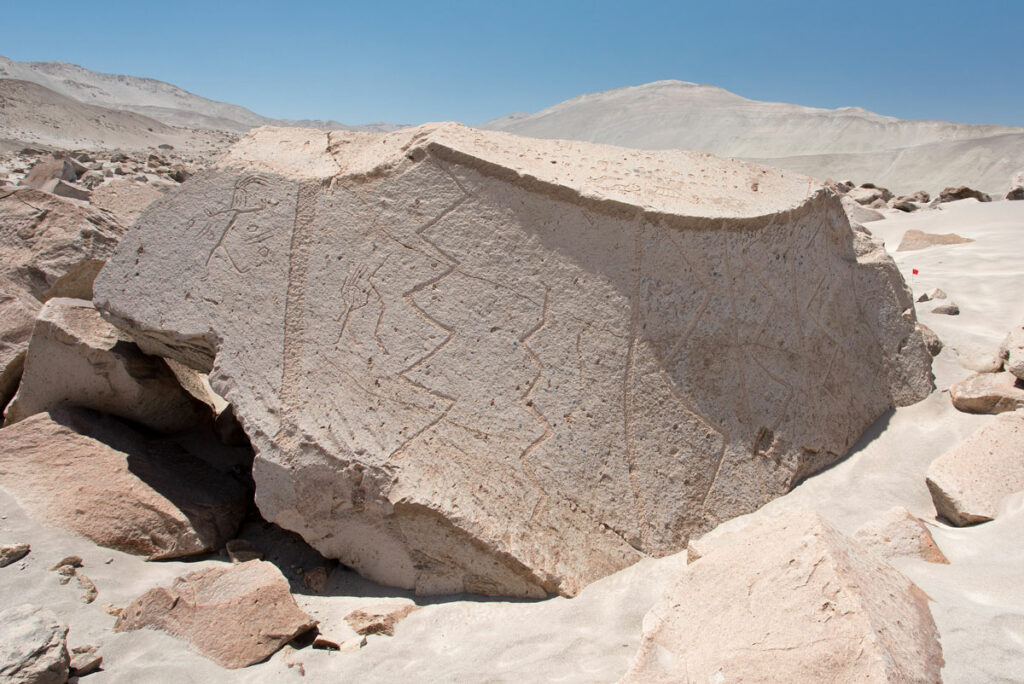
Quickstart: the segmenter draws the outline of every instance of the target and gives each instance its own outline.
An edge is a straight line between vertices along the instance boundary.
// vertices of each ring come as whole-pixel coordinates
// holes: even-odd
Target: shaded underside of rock
[[[37,190],[25,188],[5,189],[0,190],[0,275],[14,281],[40,300],[55,296],[91,298],[93,280],[105,261],[113,252],[124,230],[110,215]]]
[[[54,297],[43,306],[35,322],[28,348],[20,387],[4,414],[5,426],[64,404],[84,407],[125,418],[162,432],[182,431],[211,420],[210,408],[198,401],[181,387],[174,373],[162,359],[144,354],[125,333],[107,323],[93,307],[90,301]]]
[[[1024,489],[1024,411],[1002,414],[931,463],[928,469],[926,481],[938,514],[959,527],[995,519],[1002,499]]]
[[[41,304],[21,287],[8,279],[0,277],[0,413],[4,409],[15,393],[23,371],[25,356],[37,312]]]
[[[1000,372],[998,373],[976,373],[952,385],[949,391],[952,403],[958,410],[970,413],[995,414],[1024,408],[1024,383],[1010,372]]]
[[[794,482],[839,458],[886,408],[923,399],[931,390],[930,357],[914,324],[911,294],[880,244],[863,235],[856,244],[837,196],[803,177],[697,153],[632,151],[583,143],[534,140],[444,123],[383,135],[262,128],[237,144],[218,169],[200,174],[145,212],[97,281],[96,305],[145,349],[211,372],[214,388],[229,401],[256,448],[257,502],[266,518],[302,534],[313,546],[377,581],[430,593],[567,594],[648,554],[661,555],[683,548],[688,537],[787,492]]]
[[[248,498],[246,489],[240,483],[210,467],[173,444],[147,439],[124,423],[86,410],[64,408],[32,416],[0,431],[0,485],[9,490],[32,516],[81,534],[100,545],[155,559],[182,557],[215,550],[233,536],[244,515]]]
[[[299,609],[290,593],[288,582],[273,564],[258,559],[243,563],[204,569],[177,578],[170,587],[154,588],[136,599],[121,612],[114,627],[115,631],[127,631],[147,628],[161,630],[188,642],[191,648],[226,668],[240,668],[265,660],[287,642],[316,625],[316,621]]]
[[[937,631],[924,593],[886,562],[862,550],[810,511],[799,511],[757,522],[712,546],[704,556],[687,566],[676,583],[644,618],[642,641],[632,667],[622,682],[753,682],[764,681],[809,682],[939,682],[943,659]]]

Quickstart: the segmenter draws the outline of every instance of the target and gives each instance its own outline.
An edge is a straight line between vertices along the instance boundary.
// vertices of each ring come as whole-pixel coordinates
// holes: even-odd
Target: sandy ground
[[[104,603],[123,605],[150,587],[191,569],[225,560],[147,563],[28,520],[12,498],[0,489],[0,543],[28,541],[34,549],[26,559],[0,571],[0,602],[10,605],[26,601],[50,607],[70,623],[69,645],[99,644],[106,670],[90,676],[88,682],[252,682],[323,681],[508,682],[513,681],[614,682],[626,671],[638,644],[642,617],[685,564],[684,554],[643,562],[589,586],[577,598],[533,602],[488,601],[472,597],[428,599],[377,586],[341,569],[334,570],[324,595],[310,594],[298,581],[293,583],[299,604],[320,620],[325,635],[342,640],[353,636],[342,619],[351,609],[385,600],[414,601],[423,607],[398,625],[395,637],[371,636],[363,649],[345,653],[286,648],[261,665],[229,672],[190,652],[183,643],[157,632],[111,633],[114,618],[103,612]],[[936,516],[923,477],[930,461],[993,418],[959,413],[950,404],[947,387],[969,373],[956,360],[955,347],[966,345],[997,347],[1008,328],[1024,316],[1024,265],[1018,255],[1024,224],[1024,202],[979,203],[969,200],[912,215],[901,214],[866,225],[893,250],[907,228],[934,233],[955,232],[976,242],[894,254],[916,294],[940,286],[960,305],[963,314],[954,318],[930,313],[933,302],[918,305],[919,315],[947,344],[934,363],[938,389],[925,401],[884,415],[862,438],[848,458],[756,512],[723,525],[712,534],[724,534],[754,517],[798,507],[812,507],[843,531],[850,533],[897,504],[932,522]],[[942,637],[945,682],[1020,682],[1024,674],[1024,499],[1024,492],[1007,499],[997,521],[959,530],[933,521],[933,536],[952,564],[938,565],[907,559],[896,564],[932,598],[932,611]],[[48,567],[69,553],[84,557],[84,571],[99,587],[99,598],[91,606],[79,603],[76,583],[61,587]]]

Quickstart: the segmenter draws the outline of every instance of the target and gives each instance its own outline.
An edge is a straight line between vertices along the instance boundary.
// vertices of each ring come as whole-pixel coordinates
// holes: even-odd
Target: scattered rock
[[[1004,199],[1006,200],[1015,201],[1024,200],[1024,186],[1017,186],[1009,189],[1006,194]]]
[[[70,672],[71,676],[82,677],[100,670],[102,665],[103,657],[98,652],[98,647],[91,645],[86,646],[82,646],[71,649],[70,664]]]
[[[945,245],[969,243],[974,241],[974,240],[960,236],[954,233],[944,234],[932,234],[917,230],[907,230],[904,234],[902,239],[896,251],[913,251],[939,245]]]
[[[801,176],[689,152],[647,152],[534,139],[443,124],[375,134],[260,128],[239,143],[218,168],[198,175],[144,212],[98,280],[96,304],[146,350],[209,372],[216,348],[218,369],[232,381],[231,405],[256,447],[256,501],[265,518],[299,532],[313,547],[376,581],[429,594],[461,592],[537,597],[574,594],[587,584],[651,554],[662,555],[684,547],[688,537],[787,492],[795,482],[840,458],[867,427],[890,406],[916,402],[931,393],[930,357],[914,325],[913,298],[885,249],[865,236],[854,261],[849,223],[835,194]],[[652,199],[621,184],[599,184],[572,170],[580,158],[613,165],[662,166],[664,193]],[[700,172],[703,193],[697,204],[667,170]],[[735,174],[749,174],[760,190],[736,195]],[[722,351],[758,338],[758,355]],[[730,226],[745,231],[742,264]],[[732,291],[746,292],[735,315],[729,314]]]
[[[315,593],[321,593],[325,592],[328,576],[327,568],[321,565],[309,569],[303,572],[302,577],[304,586]]]
[[[27,604],[0,610],[0,681],[16,684],[65,684],[69,675],[69,656],[66,645],[68,627],[60,622],[55,614],[44,608]]]
[[[122,422],[81,409],[64,408],[32,416],[0,431],[0,485],[8,488],[32,516],[78,533],[103,546],[154,559],[181,557],[216,550],[233,536],[245,512],[249,494],[235,479],[216,471],[172,443],[149,439]]]
[[[994,373],[1002,370],[1003,361],[1000,357],[998,352],[991,351],[972,345],[964,345],[956,349],[958,363],[965,369],[974,371],[980,373]]]
[[[994,414],[1017,410],[1024,407],[1024,383],[1011,373],[985,373],[975,374],[951,386],[949,391],[954,408],[969,413]]]
[[[966,199],[972,198],[982,202],[987,202],[991,201],[991,197],[984,193],[970,188],[966,186],[959,186],[955,187],[948,187],[942,190],[939,195],[932,204],[938,204]]]
[[[941,647],[925,594],[884,560],[864,551],[810,511],[798,511],[781,516],[751,521],[746,528],[727,537],[680,573],[678,581],[644,618],[642,639],[634,663],[622,682],[743,682],[750,681],[809,682],[813,681],[938,682],[943,661]]]
[[[42,189],[53,181],[67,181],[72,182],[76,180],[78,175],[70,159],[63,157],[55,157],[51,156],[42,158],[34,164],[29,172],[19,185],[26,188]]]
[[[1024,324],[1012,328],[1002,343],[1000,349],[999,354],[1004,364],[1005,370],[1012,374],[1019,379],[1024,379]]]
[[[933,357],[937,356],[942,350],[944,345],[941,340],[933,330],[922,323],[918,322],[916,327],[921,331],[927,349]]]
[[[1024,412],[1017,411],[1000,415],[937,459],[929,466],[926,481],[938,514],[958,526],[972,525],[994,519],[997,515],[1002,498],[1024,489]]]
[[[939,288],[935,288],[923,294],[922,294],[918,301],[925,301],[941,299],[943,300],[947,298],[947,294],[943,290]]]
[[[89,577],[82,573],[77,573],[77,580],[79,588],[83,590],[83,593],[80,598],[81,602],[88,604],[94,602],[98,595],[98,590],[94,583]]]
[[[247,666],[264,660],[296,636],[314,627],[318,623],[298,608],[290,594],[287,581],[275,566],[264,561],[252,560],[241,564],[203,569],[177,578],[170,587],[154,588],[133,601],[118,617],[114,629],[119,632],[147,628],[161,630],[187,641],[192,649],[224,667],[233,669]]]
[[[845,195],[860,205],[869,206],[881,200],[883,206],[893,197],[892,193],[887,189],[877,187],[872,184],[866,183],[857,188],[852,189]]]
[[[892,201],[891,208],[908,213],[916,211],[920,208],[919,205],[910,200],[903,197],[899,197]]]
[[[853,539],[865,549],[873,552],[886,559],[901,557],[919,558],[932,563],[949,564],[948,560],[936,544],[926,525],[918,518],[909,513],[904,507],[894,507],[877,519],[866,524],[854,534]]]
[[[414,611],[420,609],[415,604],[377,604],[358,609],[345,616],[346,621],[358,635],[382,634],[393,637],[395,625]]]
[[[40,189],[45,192],[69,199],[83,201],[89,201],[91,193],[88,189],[67,183],[67,182],[59,180],[54,180],[47,183]]]
[[[105,322],[89,301],[54,297],[39,312],[29,344],[20,386],[5,412],[5,425],[11,425],[30,416],[67,404],[84,407],[129,419],[158,431],[168,433],[189,429],[212,419],[209,408],[197,401],[181,387],[175,375],[162,359],[142,353],[128,335]]]
[[[125,230],[110,215],[34,189],[4,189],[0,191],[0,224],[5,227],[0,233],[0,275],[12,281],[41,301],[54,296],[66,296],[91,299],[93,280]]]
[[[10,544],[0,545],[0,568],[6,567],[18,561],[27,556],[30,551],[30,545],[25,543]]]
[[[932,309],[932,313],[946,315],[955,316],[960,314],[960,310],[957,304],[951,301],[950,303],[938,306]]]
[[[844,196],[841,200],[843,208],[849,219],[852,222],[860,224],[883,219],[884,215],[873,209],[863,206],[850,197]]]

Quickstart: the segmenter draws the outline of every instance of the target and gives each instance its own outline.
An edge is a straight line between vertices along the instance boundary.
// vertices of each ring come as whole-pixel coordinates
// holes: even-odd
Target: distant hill
[[[533,114],[513,114],[477,126],[534,137],[574,139],[645,149],[677,148],[704,151],[721,156],[741,158],[818,177],[876,182],[902,192],[965,184],[995,193],[1004,192],[1012,174],[1024,167],[1024,128],[910,120],[879,115],[860,108],[819,109],[796,105],[751,100],[714,86],[677,81],[662,81],[576,97]]]
[[[36,83],[57,93],[90,105],[138,113],[170,126],[242,132],[260,125],[297,126],[336,130],[344,129],[352,130],[391,131],[404,126],[388,123],[374,123],[361,126],[350,126],[334,121],[296,121],[273,119],[262,116],[240,106],[208,99],[194,94],[168,83],[153,79],[95,72],[76,65],[59,62],[16,62],[0,55],[0,78],[14,79]]]

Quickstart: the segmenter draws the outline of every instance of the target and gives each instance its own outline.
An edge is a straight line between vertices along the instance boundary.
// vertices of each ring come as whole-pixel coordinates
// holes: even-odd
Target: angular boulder
[[[119,632],[148,628],[160,630],[187,641],[192,649],[226,668],[240,668],[263,661],[292,639],[314,627],[318,623],[298,608],[291,595],[287,580],[273,564],[258,559],[243,563],[203,569],[175,579],[171,586],[152,589],[130,603],[120,614],[113,629]]]
[[[935,542],[926,525],[918,518],[902,507],[895,507],[876,519],[869,522],[855,532],[853,538],[862,548],[873,552],[886,559],[905,557],[919,558],[932,563],[948,564],[948,560]]]
[[[897,570],[874,554],[866,553],[810,511],[799,511],[774,518],[752,522],[747,528],[715,545],[706,555],[686,567],[675,584],[644,618],[641,642],[633,665],[622,682],[915,682],[940,682],[942,651],[925,594]]]
[[[926,233],[920,230],[912,229],[905,232],[899,245],[896,251],[914,251],[923,249],[934,246],[943,245],[961,244],[973,242],[974,240],[960,236],[954,233],[944,234],[936,234]]]
[[[985,414],[996,414],[1024,408],[1024,382],[1009,372],[999,373],[976,373],[952,385],[949,390],[950,397],[954,407],[963,412]]]
[[[248,506],[248,492],[242,484],[212,468],[174,444],[148,439],[122,422],[82,409],[62,409],[35,415],[0,431],[0,486],[7,488],[32,516],[87,537],[99,545],[154,559],[176,558],[212,551],[234,536]]]
[[[40,303],[21,287],[6,278],[0,277],[0,413],[5,408],[15,393],[24,368],[25,355]]]
[[[1019,379],[1024,379],[1024,324],[1018,324],[1012,328],[1000,346],[999,355],[1003,363],[1005,370]]]
[[[41,191],[27,188],[2,188],[0,194],[0,274],[21,286],[38,299],[43,300],[53,296],[75,297],[88,299],[92,298],[92,283],[107,257],[112,253],[124,230],[112,216]]]
[[[89,301],[54,297],[43,306],[34,325],[25,360],[24,370],[18,391],[5,412],[5,425],[10,425],[29,416],[66,404],[83,407],[129,419],[158,431],[168,433],[188,429],[211,419],[210,409],[182,388],[174,373],[162,359],[142,353],[126,334],[104,321]]]
[[[0,611],[0,680],[8,684],[63,684],[68,681],[70,659],[66,644],[68,629],[50,610],[28,604],[23,604]]]
[[[229,401],[257,451],[254,473],[257,503],[266,518],[303,535],[315,548],[377,581],[426,593],[567,594],[648,554],[663,555],[684,547],[689,537],[788,491],[798,480],[838,459],[889,406],[917,402],[931,391],[930,358],[915,324],[911,294],[881,244],[852,231],[836,194],[805,177],[699,153],[634,151],[584,143],[530,139],[447,124],[431,124],[386,135],[262,128],[239,141],[216,169],[201,173],[143,213],[97,281],[95,302],[110,320],[130,332],[142,348],[211,372],[213,387]]]
[[[992,520],[996,517],[1001,499],[1024,489],[1024,411],[1016,411],[1000,415],[931,463],[928,469],[926,481],[938,514],[959,527]]]
[[[981,202],[987,202],[991,201],[991,197],[987,194],[977,190],[964,186],[957,186],[953,187],[947,187],[942,190],[937,198],[931,204],[937,204],[973,198]]]
[[[20,186],[37,189],[43,189],[46,185],[55,181],[76,181],[78,173],[71,159],[61,156],[47,156],[36,161],[20,184]]]

